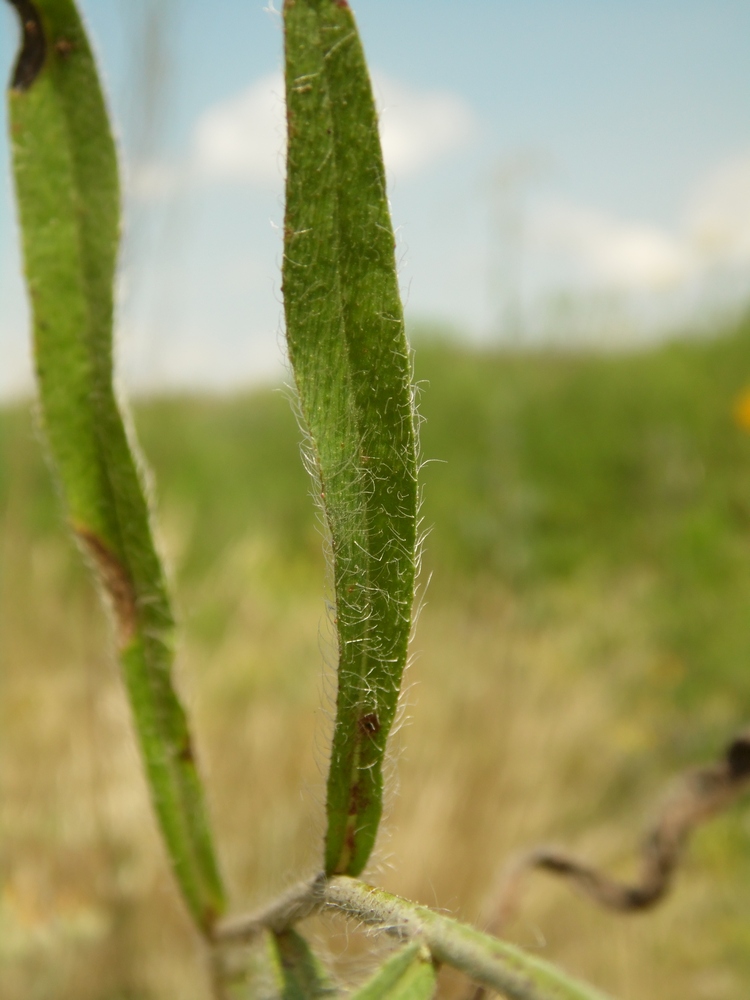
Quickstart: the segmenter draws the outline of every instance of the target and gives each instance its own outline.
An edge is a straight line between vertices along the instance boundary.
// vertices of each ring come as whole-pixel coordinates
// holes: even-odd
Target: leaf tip
[[[19,18],[22,34],[22,44],[14,68],[11,83],[11,89],[20,92],[28,91],[31,87],[42,69],[46,58],[47,44],[41,16],[36,5],[29,0],[8,0],[15,9]]]

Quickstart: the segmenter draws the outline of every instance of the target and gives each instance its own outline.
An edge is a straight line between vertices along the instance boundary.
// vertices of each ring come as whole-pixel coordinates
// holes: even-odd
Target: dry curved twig
[[[733,739],[718,762],[688,770],[669,791],[643,841],[639,877],[632,883],[621,882],[562,850],[542,846],[522,854],[505,866],[484,916],[483,925],[489,933],[500,934],[518,908],[524,876],[534,868],[563,877],[579,892],[604,908],[625,913],[639,912],[653,907],[668,893],[690,837],[695,828],[730,806],[750,785],[750,730],[746,730]],[[482,987],[472,991],[470,1000],[482,1000],[486,991]]]

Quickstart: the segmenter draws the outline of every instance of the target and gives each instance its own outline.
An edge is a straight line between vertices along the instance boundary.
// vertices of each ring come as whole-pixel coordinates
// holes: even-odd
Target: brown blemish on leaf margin
[[[192,743],[189,737],[186,737],[178,753],[178,758],[180,762],[187,764],[195,764],[195,758]]]
[[[119,642],[124,647],[134,638],[137,624],[137,609],[135,591],[128,572],[117,557],[99,537],[89,529],[81,526],[74,528],[75,533],[95,565],[100,579],[111,601],[115,615]]]

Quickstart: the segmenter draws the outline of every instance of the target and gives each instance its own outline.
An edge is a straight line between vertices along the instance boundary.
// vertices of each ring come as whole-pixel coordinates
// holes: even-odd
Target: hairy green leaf
[[[162,569],[153,542],[144,487],[112,387],[113,284],[119,235],[119,188],[115,149],[92,55],[73,0],[13,0],[20,15],[24,38],[9,94],[12,152],[29,296],[31,302],[41,418],[71,526],[109,598],[115,619],[124,672],[153,798],[177,878],[196,921],[206,930],[225,906],[185,715],[172,686],[173,622]]]
[[[429,952],[421,942],[414,941],[391,956],[376,972],[369,981],[354,994],[353,1000],[429,1000],[434,994],[437,983],[437,973]]]
[[[393,233],[389,217],[376,114],[364,57],[352,14],[344,0],[285,0],[285,23],[288,148],[283,286],[288,344],[304,421],[310,437],[311,462],[325,515],[333,561],[339,663],[336,714],[327,791],[326,872],[359,873],[366,864],[374,843],[382,810],[382,760],[396,710],[411,624],[416,558],[417,465],[410,365],[396,276]]]

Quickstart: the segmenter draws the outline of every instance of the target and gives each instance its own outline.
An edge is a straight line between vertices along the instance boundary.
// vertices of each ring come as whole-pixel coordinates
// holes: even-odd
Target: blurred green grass
[[[750,436],[735,415],[736,406],[750,383],[750,323],[710,340],[680,340],[651,351],[628,355],[529,355],[476,357],[451,347],[424,346],[417,352],[417,374],[439,389],[424,395],[423,451],[427,458],[438,457],[447,464],[425,468],[426,520],[435,525],[429,548],[439,579],[452,586],[452,571],[468,577],[489,577],[527,595],[546,583],[588,574],[606,578],[623,573],[644,572],[654,579],[652,622],[666,650],[682,663],[669,697],[690,712],[714,696],[730,698],[740,719],[750,712],[750,629],[746,626],[750,581]]]
[[[562,841],[624,871],[643,821],[665,778],[683,766],[711,758],[750,715],[750,439],[741,404],[750,383],[750,318],[709,338],[687,339],[628,355],[479,352],[419,330],[414,337],[421,395],[425,546],[423,579],[432,576],[416,642],[407,703],[413,721],[395,743],[400,785],[380,851],[380,878],[388,887],[475,919],[493,872],[508,852],[540,840]],[[74,547],[67,539],[27,406],[0,411],[0,723],[3,735],[0,757],[0,995],[87,999],[205,997],[205,980],[155,835],[102,617]],[[286,392],[265,389],[231,399],[171,398],[137,404],[133,417],[149,464],[183,630],[180,682],[196,722],[222,854],[238,908],[263,899],[293,873],[311,870],[318,858],[327,721],[315,705],[330,705],[332,651],[325,623],[321,535],[299,454],[299,435]],[[676,892],[658,913],[628,920],[599,915],[558,885],[536,879],[515,938],[561,961],[627,1000],[744,999],[750,987],[748,826],[740,806],[699,834]],[[316,931],[336,954],[344,945],[327,924]]]

